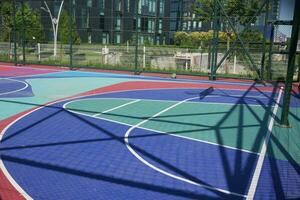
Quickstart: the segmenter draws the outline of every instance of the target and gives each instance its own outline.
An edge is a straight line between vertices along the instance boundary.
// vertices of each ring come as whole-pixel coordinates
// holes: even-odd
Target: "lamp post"
[[[63,6],[64,0],[62,0],[59,10],[57,18],[53,17],[53,16],[50,10],[46,1],[44,1],[44,3],[46,7],[47,8],[41,7],[42,11],[43,10],[49,13],[49,14],[51,21],[53,30],[54,40],[54,57],[56,57],[57,53],[57,37],[58,33],[59,21],[61,13],[62,8]]]

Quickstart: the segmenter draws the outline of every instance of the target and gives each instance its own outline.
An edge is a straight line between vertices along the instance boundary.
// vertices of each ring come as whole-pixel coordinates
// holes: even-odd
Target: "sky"
[[[280,0],[280,5],[279,20],[291,20],[293,19],[295,0]],[[292,36],[291,35],[291,26],[279,26],[279,31],[288,37]]]
[[[294,7],[295,3],[295,0],[281,0],[280,5],[280,17],[279,15],[280,20],[292,20],[293,16]]]

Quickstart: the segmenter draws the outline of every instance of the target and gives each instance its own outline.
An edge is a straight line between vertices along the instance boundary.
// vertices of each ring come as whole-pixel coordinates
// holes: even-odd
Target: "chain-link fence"
[[[257,78],[276,79],[285,77],[287,65],[288,43],[291,26],[280,27],[272,22],[278,18],[278,1],[267,0],[263,1],[251,0],[233,6],[225,1],[215,0],[213,4],[206,1],[175,1],[153,0],[146,1],[132,0],[96,1],[92,0],[84,1],[77,0],[47,1],[34,0],[28,1],[13,1],[3,0],[1,4],[1,13],[0,60],[14,62],[21,64],[35,64],[56,65],[73,67],[86,67],[123,70],[138,72],[156,72],[199,75],[210,75],[246,78]]]

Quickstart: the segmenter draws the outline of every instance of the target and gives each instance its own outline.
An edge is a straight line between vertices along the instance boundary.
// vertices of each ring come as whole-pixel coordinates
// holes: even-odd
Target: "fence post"
[[[38,53],[38,60],[40,63],[41,59],[41,47],[40,43],[37,43]]]
[[[146,48],[144,45],[143,50],[143,68],[147,67],[146,66]]]
[[[136,28],[135,33],[135,41],[136,39],[135,44],[135,65],[134,74],[136,75],[138,74],[137,70],[138,66],[138,8],[139,0],[135,0],[136,5],[135,6],[135,16],[136,24],[135,22],[136,27],[134,28]]]
[[[300,80],[300,53],[298,56],[298,72],[297,81],[298,83]],[[298,38],[299,39],[300,41],[300,38]],[[300,88],[300,85],[299,86]],[[300,83],[299,83],[299,84],[300,84]]]
[[[16,33],[16,0],[13,0],[13,30],[14,46],[14,62],[16,66],[18,64],[17,55],[17,46],[16,42],[17,38]]]
[[[185,55],[185,70],[189,69],[188,68],[188,53],[189,51],[187,47]]]
[[[211,65],[210,69],[211,73],[210,76],[210,80],[216,80],[215,70],[217,63],[218,51],[217,47],[218,45],[219,27],[219,20],[218,16],[219,6],[217,3],[217,0],[214,0],[213,18],[213,39],[212,43],[213,43],[211,59]]]
[[[69,49],[70,47],[69,52],[70,50],[69,54],[70,53],[69,59],[70,58],[69,62],[70,68],[71,70],[73,67],[73,44],[72,29],[72,25],[73,9],[73,0],[69,0],[69,46],[70,44]]]
[[[294,9],[293,26],[290,44],[289,53],[288,67],[287,72],[287,76],[285,86],[285,90],[283,102],[283,108],[281,118],[281,125],[285,127],[290,125],[289,124],[288,117],[289,116],[290,104],[291,95],[293,78],[295,70],[295,62],[297,47],[298,39],[300,24],[300,11],[299,13],[300,7],[300,0],[296,0]]]
[[[271,73],[272,65],[272,55],[273,51],[274,37],[274,31],[275,29],[274,24],[272,24],[271,29],[271,39],[269,47],[269,55],[267,69],[267,76],[268,80],[272,80],[272,71]]]
[[[126,46],[126,52],[129,53],[129,41],[127,39]]]
[[[264,78],[265,64],[266,48],[266,41],[267,27],[269,15],[269,6],[270,2],[271,1],[267,0],[266,6],[266,10],[264,23],[264,27],[263,44],[262,49],[263,53],[261,61],[261,79],[263,82]]]
[[[234,69],[234,74],[236,74],[236,68],[237,60],[236,51],[234,51],[234,67],[233,71]]]
[[[25,53],[26,54],[25,52],[26,38],[25,26],[24,11],[24,1],[22,1],[21,4],[22,21],[22,33],[23,31],[22,38],[22,47],[23,61],[23,65],[27,64],[26,63],[26,58],[25,55],[26,57]]]

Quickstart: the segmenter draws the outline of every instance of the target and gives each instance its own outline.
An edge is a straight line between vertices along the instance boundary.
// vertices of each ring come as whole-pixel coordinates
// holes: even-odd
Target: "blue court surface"
[[[223,87],[216,86],[208,81],[163,80],[159,78],[132,77],[125,75],[102,74],[74,72],[64,72],[0,80],[0,100],[3,104],[8,101],[25,101],[33,106],[26,113],[15,118],[3,128],[1,135],[0,152],[2,167],[9,179],[24,198],[33,199],[178,199],[293,199],[300,198],[299,142],[291,142],[300,138],[297,125],[290,129],[290,137],[280,128],[275,126],[280,117],[282,98],[282,90],[278,88],[255,86],[245,83],[241,85],[234,83],[216,83]],[[295,124],[299,123],[299,97],[295,94],[292,100],[291,122]],[[50,90],[56,86],[58,81],[62,88]],[[71,92],[64,96],[59,90]],[[81,88],[73,84],[77,82],[83,84]],[[91,81],[90,85],[84,85],[87,80]],[[43,96],[48,92],[50,97]],[[148,87],[142,88],[143,84]]]

